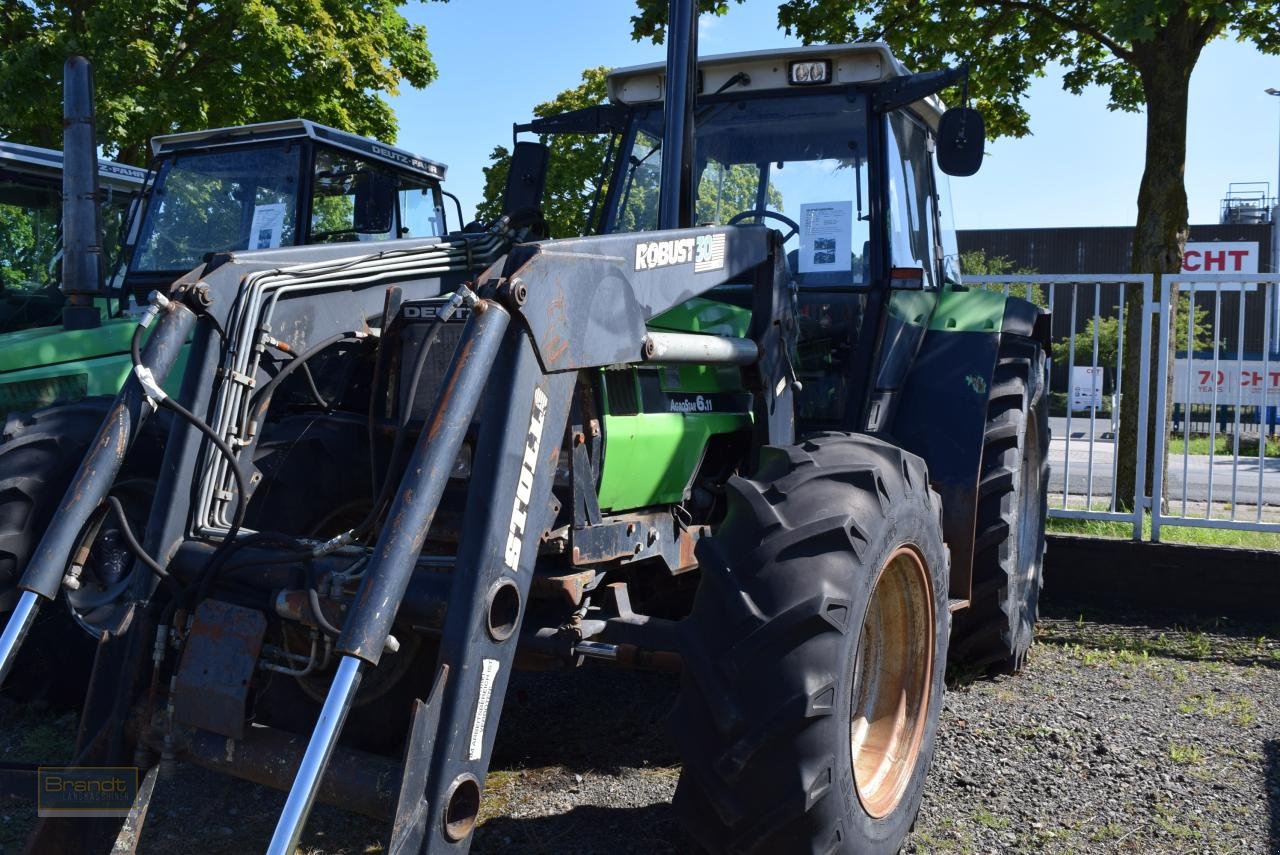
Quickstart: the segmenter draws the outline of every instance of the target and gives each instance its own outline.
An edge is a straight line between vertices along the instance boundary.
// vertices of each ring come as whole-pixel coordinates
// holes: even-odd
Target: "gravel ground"
[[[1042,622],[1030,665],[1020,677],[991,680],[951,674],[935,762],[917,827],[905,852],[1023,852],[1280,853],[1280,626],[1248,626],[1058,608]],[[668,806],[680,769],[662,734],[662,721],[676,691],[675,677],[595,671],[589,674],[518,675],[509,694],[473,853],[658,853],[690,850]],[[269,838],[283,795],[192,769],[183,769],[174,782],[160,786],[140,851],[234,853],[260,850]],[[71,720],[56,714],[11,706],[0,709],[0,762],[47,760],[58,755]],[[332,809],[316,809],[303,848],[313,854],[381,852],[384,828]],[[0,815],[0,852],[16,852],[30,820],[30,805],[10,800]]]

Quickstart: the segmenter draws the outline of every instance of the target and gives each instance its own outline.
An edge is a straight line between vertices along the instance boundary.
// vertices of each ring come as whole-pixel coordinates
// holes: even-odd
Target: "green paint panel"
[[[46,327],[10,333],[0,337],[0,372],[18,371],[38,366],[48,366],[60,363],[87,360],[109,355],[128,352],[131,338],[138,321],[133,318],[118,318],[107,321],[100,327],[87,330],[65,330],[61,327]]]
[[[946,332],[979,332],[998,333],[1002,326],[1007,297],[1001,293],[978,288],[972,288],[964,291],[943,290],[929,326],[930,330]]]
[[[733,305],[701,297],[696,297],[651,319],[646,326],[651,328],[672,331],[703,333],[739,337],[747,336],[752,315],[749,310]]]
[[[709,440],[715,435],[750,430],[752,419],[750,412],[682,413],[658,412],[604,417],[605,449],[599,493],[601,509],[619,511],[681,502],[701,462]],[[660,330],[744,337],[749,331],[751,311],[735,306],[699,296],[652,319],[647,327]],[[742,391],[740,370],[729,366],[679,365],[643,369],[658,372],[660,389],[669,394],[735,392]],[[636,399],[642,398],[636,386]]]
[[[893,291],[889,301],[889,311],[891,315],[908,325],[919,327],[925,326],[930,321],[930,315],[938,301],[937,292],[932,290],[904,290]]]
[[[119,318],[108,321],[96,329],[68,331],[58,326],[10,333],[0,337],[0,418],[9,412],[29,410],[82,397],[117,394],[131,371],[130,342],[138,321],[132,318]],[[188,350],[184,350],[164,387],[172,395],[180,388]]]
[[[606,416],[604,420],[605,452],[599,494],[600,507],[605,510],[618,511],[680,502],[703,457],[703,453],[711,436],[749,429],[751,422],[750,414],[699,414],[656,413],[633,416]]]

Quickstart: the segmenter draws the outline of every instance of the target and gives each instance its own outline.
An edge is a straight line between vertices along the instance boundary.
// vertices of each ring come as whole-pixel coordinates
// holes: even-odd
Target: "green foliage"
[[[273,0],[101,0],[92,4],[60,0],[6,3],[0,13],[0,92],[4,93],[5,110],[0,115],[0,137],[60,149],[62,64],[70,53],[83,53],[94,62],[99,135],[108,156],[138,164],[148,159],[148,138],[157,134],[302,116],[346,130],[394,141],[396,118],[382,95],[397,93],[401,79],[418,88],[428,85],[436,76],[423,27],[409,24],[400,12],[406,0]]]
[[[1074,337],[1074,363],[1070,362],[1071,352],[1071,337],[1064,337],[1052,344],[1052,358],[1056,364],[1086,366],[1093,364],[1093,342],[1095,322],[1091,317],[1083,328],[1077,331]],[[1119,332],[1118,316],[1098,318],[1098,365],[1109,366],[1118,365]],[[1213,349],[1214,344],[1210,314],[1206,306],[1196,305],[1192,333],[1195,350]],[[1181,352],[1187,349],[1188,330],[1185,321],[1190,305],[1190,296],[1182,293],[1178,298],[1178,306],[1175,318],[1183,319],[1174,325],[1174,349]],[[1126,342],[1126,349],[1133,346],[1134,342]]]
[[[0,198],[0,290],[12,293],[19,291],[35,291],[56,283],[57,272],[55,268],[59,237],[57,227],[60,211],[60,195],[54,190],[41,191],[32,189],[24,193],[14,193],[12,199]]]
[[[600,174],[609,144],[608,137],[562,134],[554,137],[542,137],[540,141],[551,144],[550,164],[542,211],[554,237],[583,235],[587,215],[598,192],[602,195],[607,189],[607,177]],[[544,117],[603,103],[607,100],[606,82],[608,68],[599,67],[584,70],[581,85],[562,92],[549,101],[537,105],[532,111],[535,116]],[[491,165],[484,168],[485,184],[483,198],[476,211],[477,220],[490,221],[499,216],[510,162],[510,150],[504,146],[496,146],[491,154]]]
[[[754,164],[736,164],[728,166],[712,161],[704,171],[699,184],[695,220],[699,223],[724,223],[738,213],[755,209],[761,170]],[[771,181],[767,191],[768,205],[772,210],[783,211],[783,197]],[[777,228],[778,222],[765,220],[767,224]]]
[[[1016,267],[1015,262],[1004,256],[988,257],[985,250],[980,249],[960,253],[960,260],[962,276],[976,276],[1035,275],[1038,271],[1025,267]],[[1012,283],[1009,288],[1009,295],[1027,300],[1039,306],[1047,306],[1045,292],[1041,287],[1032,283]],[[990,289],[1003,291],[1003,285],[990,285]]]

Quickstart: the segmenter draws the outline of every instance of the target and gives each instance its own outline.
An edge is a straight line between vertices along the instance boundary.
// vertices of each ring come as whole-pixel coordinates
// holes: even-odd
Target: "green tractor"
[[[38,327],[58,325],[65,298],[59,287],[58,267],[63,253],[61,234],[63,156],[62,152],[0,140],[0,342],[13,341],[7,334]],[[146,169],[103,160],[98,162],[98,183],[101,193],[100,213],[105,237],[104,246],[120,247],[129,212],[145,185]],[[5,387],[0,396],[0,415],[31,403],[18,389]],[[114,265],[108,258],[108,270]]]
[[[982,156],[981,116],[936,100],[964,71],[908,74],[883,44],[819,46],[696,59],[695,3],[672,0],[666,65],[619,70],[610,77],[610,105],[536,121],[527,131],[613,135],[596,235],[531,241],[548,163],[541,143],[517,145],[507,183],[506,216],[531,226],[453,233],[378,252],[361,246],[316,246],[219,253],[153,295],[132,339],[130,372],[27,567],[0,643],[0,679],[43,608],[97,574],[77,551],[94,516],[111,512],[132,560],[113,605],[129,618],[104,627],[83,712],[75,765],[134,763],[148,769],[121,839],[134,838],[164,769],[185,760],[290,791],[268,852],[292,854],[317,798],[389,821],[389,852],[465,852],[471,843],[511,670],[583,665],[680,670],[681,690],[670,727],[684,761],[674,807],[695,840],[710,852],[897,852],[916,818],[935,744],[947,657],[1016,672],[1032,641],[1044,546],[1047,316],[1029,303],[960,284],[942,171],[971,175]],[[112,498],[156,409],[173,417],[143,535]],[[91,825],[44,820],[28,845],[87,851]],[[165,391],[180,366],[180,392]]]

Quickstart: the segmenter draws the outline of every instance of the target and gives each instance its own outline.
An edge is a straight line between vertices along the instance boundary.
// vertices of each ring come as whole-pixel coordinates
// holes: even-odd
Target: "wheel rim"
[[[1023,627],[1031,627],[1033,617],[1026,605],[1031,602],[1029,595],[1033,585],[1038,586],[1038,571],[1041,555],[1042,510],[1041,465],[1039,430],[1032,412],[1029,416],[1022,452],[1017,514],[1015,520],[1018,530],[1014,538],[1018,552],[1014,557],[1016,576],[1010,588]]]
[[[929,697],[934,665],[933,599],[924,562],[913,548],[902,546],[894,552],[878,573],[864,621],[858,649],[850,724],[852,765],[857,793],[865,811],[875,818],[883,818],[895,809],[914,774],[929,712]]]

